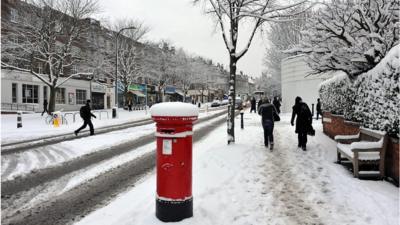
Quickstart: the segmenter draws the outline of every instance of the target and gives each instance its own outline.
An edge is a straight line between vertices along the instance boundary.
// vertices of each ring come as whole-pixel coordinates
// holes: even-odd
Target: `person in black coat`
[[[84,122],[82,126],[73,133],[77,136],[80,130],[84,129],[88,125],[89,125],[90,131],[90,135],[94,135],[94,130],[93,125],[91,119],[91,117],[97,118],[96,117],[95,115],[91,113],[90,102],[90,100],[87,100],[86,105],[81,107],[80,111],[80,115],[82,118]]]
[[[255,97],[253,97],[250,102],[251,102],[251,107],[250,114],[252,111],[256,112],[256,101]]]
[[[267,148],[269,143],[270,144],[270,148],[271,152],[273,150],[274,142],[273,134],[274,124],[274,119],[277,115],[276,109],[275,109],[274,105],[270,103],[269,99],[264,99],[258,109],[258,114],[262,116],[262,124],[264,132],[264,144]]]
[[[42,117],[45,112],[48,114],[48,108],[47,110],[48,103],[46,99],[45,99],[43,103],[43,111],[41,115]]]
[[[279,97],[274,97],[273,104],[275,107],[278,114],[280,114],[280,110],[281,104],[278,98]]]
[[[295,101],[295,105],[292,108],[292,110],[291,125],[294,126],[294,120],[296,116],[296,127],[295,131],[298,135],[298,147],[301,147],[306,152],[307,134],[312,128],[311,129],[312,118],[312,114],[307,104],[303,102],[301,98],[300,97],[296,97]]]

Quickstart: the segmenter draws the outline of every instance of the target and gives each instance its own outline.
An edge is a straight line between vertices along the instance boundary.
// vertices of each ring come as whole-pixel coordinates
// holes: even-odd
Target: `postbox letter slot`
[[[165,133],[170,134],[175,132],[175,129],[171,128],[167,128],[169,129],[161,129],[161,133]]]

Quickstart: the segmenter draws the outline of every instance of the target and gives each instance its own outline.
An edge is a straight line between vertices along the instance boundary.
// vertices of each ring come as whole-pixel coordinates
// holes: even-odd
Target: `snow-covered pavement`
[[[280,224],[284,225],[299,224],[356,224],[391,225],[398,224],[399,212],[398,188],[387,182],[355,179],[349,171],[341,165],[334,163],[336,155],[335,142],[321,132],[322,128],[320,122],[315,122],[314,126],[317,132],[316,137],[309,137],[308,151],[304,152],[297,148],[297,137],[294,133],[294,128],[289,125],[289,115],[281,115],[282,121],[275,124],[275,149],[272,153],[263,146],[263,133],[258,115],[245,113],[245,129],[241,131],[238,118],[236,122],[236,144],[226,146],[226,125],[220,126],[201,141],[194,145],[193,176],[194,217],[182,221],[176,224],[222,225],[227,224]],[[100,225],[149,224],[164,224],[155,217],[155,172],[139,181],[131,190],[117,196],[114,201],[83,218],[77,225],[96,224]]]

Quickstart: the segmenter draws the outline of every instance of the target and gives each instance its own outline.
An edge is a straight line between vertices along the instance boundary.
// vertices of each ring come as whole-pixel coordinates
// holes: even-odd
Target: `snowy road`
[[[236,144],[226,147],[226,129],[224,125],[211,133],[209,137],[194,145],[193,191],[194,199],[194,217],[181,221],[176,224],[213,225],[252,224],[285,225],[324,224],[335,225],[339,224],[364,225],[398,225],[399,211],[398,188],[385,181],[363,180],[353,178],[352,173],[346,168],[335,163],[336,155],[335,142],[321,133],[321,124],[315,121],[316,136],[309,138],[308,151],[304,152],[297,148],[297,137],[294,133],[294,128],[290,126],[288,115],[282,115],[282,121],[275,124],[275,149],[272,153],[263,146],[262,130],[258,115],[245,113],[245,130],[236,129]],[[106,206],[85,217],[75,225],[92,225],[164,224],[155,218],[155,177],[154,173],[144,178],[133,188],[118,196]]]
[[[61,163],[66,160],[72,160],[71,156],[54,162],[55,165],[60,164],[56,170],[52,170],[49,174],[40,174],[46,166],[42,166],[40,171],[28,174],[33,166],[28,163],[22,172],[29,175],[28,186],[34,183],[31,189],[17,194],[5,195],[2,188],[2,219],[4,223],[28,224],[25,217],[29,217],[29,224],[63,224],[96,206],[132,184],[146,172],[154,167],[154,143],[150,140],[154,140],[154,125],[145,125],[132,136],[127,130],[85,138],[81,140],[75,140],[75,147],[82,151],[85,150],[93,153],[86,155],[80,152],[80,158],[71,162]],[[216,126],[212,124],[224,122],[226,117],[224,111],[203,116],[195,127],[195,138],[199,139]],[[105,154],[106,158],[92,165],[84,161],[93,156],[104,155],[105,150],[97,147],[103,146],[107,141],[112,155]],[[118,148],[112,145],[121,142],[120,138],[130,138],[135,137],[138,141],[137,145],[130,146],[126,143],[121,144],[125,146],[123,152]],[[17,178],[16,187],[8,188],[9,192],[20,189],[19,186],[26,186],[19,183]],[[78,162],[81,166],[74,166],[75,162],[80,160],[83,162]],[[36,158],[32,157],[25,157],[28,161]],[[143,133],[144,137],[140,137],[139,133]],[[219,113],[223,116],[216,117]],[[141,143],[150,141],[149,144]]]

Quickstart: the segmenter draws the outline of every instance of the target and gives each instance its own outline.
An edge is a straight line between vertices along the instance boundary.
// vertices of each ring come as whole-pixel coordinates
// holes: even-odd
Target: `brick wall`
[[[353,135],[358,133],[359,131],[359,124],[354,122],[349,121],[345,121],[344,117],[339,115],[332,115],[332,114],[328,112],[324,112],[323,115],[323,132],[327,135],[333,139],[336,135]]]
[[[358,133],[360,125],[357,123],[349,121],[345,121],[344,117],[339,115],[333,115],[328,112],[323,112],[323,131],[325,134],[333,139],[337,135],[353,135]],[[397,186],[399,185],[399,171],[400,167],[399,160],[399,139],[393,138],[389,138],[389,141],[387,147],[385,159],[385,176],[393,179]]]

